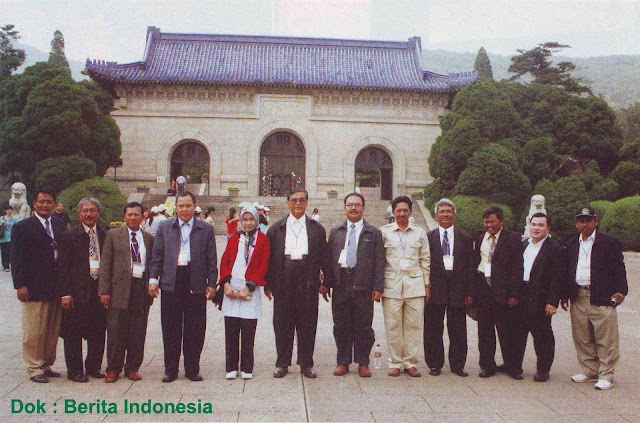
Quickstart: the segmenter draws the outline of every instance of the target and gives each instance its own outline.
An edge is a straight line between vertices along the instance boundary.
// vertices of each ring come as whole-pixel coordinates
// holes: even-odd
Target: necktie
[[[132,232],[131,235],[131,254],[132,262],[135,263],[141,263],[141,261],[139,249],[139,245],[137,239],[136,232]]]
[[[95,232],[92,227],[89,232],[89,240],[90,238],[89,247],[89,256],[90,260],[94,260],[98,261],[99,259],[98,243]],[[90,268],[90,274],[93,279],[96,280],[98,279],[99,273],[98,269]]]
[[[496,239],[495,235],[491,235],[489,238],[490,244],[490,250],[489,255],[488,262],[491,263],[492,259],[496,246]]]
[[[450,244],[448,236],[448,231],[446,230],[445,229],[444,234],[442,244],[443,255],[448,256],[446,255],[450,255]]]
[[[356,235],[356,231],[355,224],[352,223],[348,238],[348,241],[346,257],[346,263],[349,268],[354,268],[357,263],[357,254]]]
[[[49,220],[45,220],[45,229],[47,234],[53,239],[53,235],[51,231]]]

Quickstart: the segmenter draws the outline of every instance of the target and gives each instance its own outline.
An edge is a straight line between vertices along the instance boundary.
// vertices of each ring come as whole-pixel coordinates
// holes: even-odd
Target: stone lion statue
[[[9,205],[13,208],[14,212],[14,216],[19,220],[24,219],[30,217],[31,208],[30,207],[27,200],[27,191],[26,187],[23,183],[19,182],[15,182],[11,187],[11,198],[9,201]]]
[[[533,215],[537,213],[542,213],[547,214],[545,207],[545,196],[537,194],[531,197],[530,207],[529,212],[526,218],[525,224],[525,228],[523,236],[525,238],[530,238],[530,220]]]

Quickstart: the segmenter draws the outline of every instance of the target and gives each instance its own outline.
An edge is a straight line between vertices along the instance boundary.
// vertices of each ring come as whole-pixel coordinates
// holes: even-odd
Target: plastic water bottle
[[[382,365],[382,352],[381,347],[379,343],[377,343],[375,347],[374,354],[374,368],[377,369],[381,369]]]

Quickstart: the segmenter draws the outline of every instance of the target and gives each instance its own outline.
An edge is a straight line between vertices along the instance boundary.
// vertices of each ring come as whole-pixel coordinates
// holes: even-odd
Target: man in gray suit
[[[153,243],[153,236],[140,228],[143,218],[143,206],[135,201],[125,205],[123,218],[126,227],[108,231],[101,255],[98,291],[102,305],[107,309],[107,371],[105,383],[114,383],[124,367],[126,378],[135,381],[142,379],[138,372],[143,359],[149,308],[154,300],[148,295],[148,271]]]
[[[207,301],[214,297],[217,278],[217,257],[214,230],[212,226],[202,220],[194,218],[196,197],[188,191],[179,194],[176,200],[177,215],[161,223],[157,231],[150,267],[149,296],[156,297],[158,293],[158,288],[162,289],[161,310],[161,320],[163,336],[165,373],[162,381],[168,383],[177,379],[181,348],[184,338],[184,362],[185,376],[192,381],[203,381],[199,367],[201,352],[204,344],[206,325],[206,309]]]
[[[358,372],[361,377],[371,377],[369,366],[371,349],[375,341],[375,335],[372,325],[374,310],[373,301],[380,302],[384,286],[385,250],[380,230],[363,219],[365,208],[365,199],[360,193],[351,193],[344,198],[346,221],[330,230],[329,243],[333,279],[328,284],[333,290],[332,311],[334,323],[334,333],[337,349],[337,366],[333,375],[342,376],[348,373],[350,363],[355,360],[359,364]]]

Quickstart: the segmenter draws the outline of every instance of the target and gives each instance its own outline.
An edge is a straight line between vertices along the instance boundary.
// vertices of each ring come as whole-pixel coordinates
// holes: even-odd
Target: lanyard
[[[185,246],[190,240],[190,236],[191,232],[189,232],[189,236],[185,239],[184,237],[183,239],[183,230],[182,232],[183,227],[181,224],[180,229],[180,236],[181,246],[181,250],[185,248]],[[187,226],[188,228],[188,225]]]
[[[297,233],[296,232],[294,228],[294,224],[292,222],[291,226],[291,230],[295,238],[296,242],[296,246],[298,246],[298,238],[304,228],[304,225],[300,221],[301,226]]]
[[[402,232],[399,228],[397,233],[401,244],[401,248],[403,253],[403,257],[406,257],[406,251],[407,245],[404,243],[403,238],[401,235],[401,231]]]
[[[586,262],[590,262],[590,256],[593,246],[594,241],[592,241],[589,249],[588,250],[584,247],[584,243],[580,243],[580,248],[585,255],[585,257],[584,261]]]

